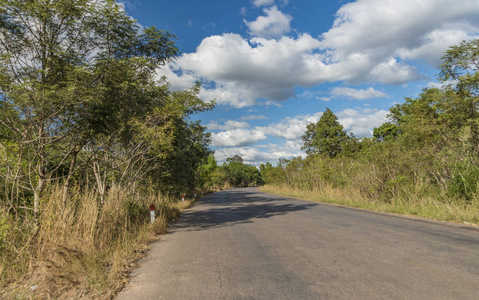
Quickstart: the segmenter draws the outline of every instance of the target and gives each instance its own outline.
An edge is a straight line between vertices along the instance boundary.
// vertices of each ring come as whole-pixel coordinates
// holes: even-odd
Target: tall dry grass
[[[260,188],[260,190],[271,193],[303,199],[313,201],[340,205],[377,211],[401,214],[426,218],[443,221],[449,221],[461,223],[466,223],[479,225],[479,202],[475,201],[471,203],[460,203],[452,201],[448,202],[442,201],[435,198],[421,195],[411,195],[407,198],[396,197],[392,198],[388,201],[383,201],[366,196],[360,191],[361,186],[336,187],[329,185],[325,185],[320,188],[305,189],[282,185],[267,185]]]
[[[40,299],[59,298],[84,298],[109,299],[124,285],[128,271],[147,250],[147,244],[156,239],[158,235],[165,232],[169,223],[177,219],[181,211],[191,205],[192,201],[178,202],[152,192],[142,195],[116,187],[109,190],[103,205],[99,204],[97,195],[92,192],[78,192],[73,194],[69,202],[64,206],[62,202],[62,194],[60,188],[52,188],[42,199],[42,210],[39,229],[34,227],[32,219],[27,212],[23,217],[16,218],[4,208],[0,209],[0,298],[36,298]],[[149,208],[152,203],[156,206],[157,216],[155,224],[150,224],[150,215]]]

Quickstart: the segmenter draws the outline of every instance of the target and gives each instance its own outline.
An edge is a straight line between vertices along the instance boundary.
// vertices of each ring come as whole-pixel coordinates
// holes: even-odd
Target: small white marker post
[[[151,223],[152,225],[155,221],[155,207],[152,203],[150,206],[150,215]]]
[[[198,197],[197,196],[197,193],[195,191],[194,193],[194,198]]]
[[[201,194],[204,195],[203,190],[201,190]]]
[[[185,201],[185,196],[186,195],[182,194],[182,201]]]

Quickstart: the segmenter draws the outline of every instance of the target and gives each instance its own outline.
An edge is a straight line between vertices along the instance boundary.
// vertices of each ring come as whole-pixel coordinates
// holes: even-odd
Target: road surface
[[[184,212],[179,221],[170,227],[168,233],[152,245],[151,252],[142,262],[140,267],[133,272],[130,284],[118,295],[117,299],[372,299],[479,299],[479,230],[474,227],[409,218],[311,202],[259,192],[256,188],[242,188],[218,192],[204,197],[192,208]]]

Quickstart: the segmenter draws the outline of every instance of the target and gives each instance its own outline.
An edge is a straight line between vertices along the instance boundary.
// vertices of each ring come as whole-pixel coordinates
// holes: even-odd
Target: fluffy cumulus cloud
[[[288,117],[282,120],[281,122],[268,125],[264,127],[257,127],[257,129],[269,135],[292,141],[300,139],[305,132],[306,127],[309,123],[313,123],[318,121],[322,114],[322,111],[312,115],[300,115],[293,117]]]
[[[257,126],[253,129],[232,129],[223,131],[219,133],[212,133],[213,146],[219,147],[215,150],[215,157],[220,162],[224,162],[227,157],[231,157],[236,154],[242,156],[246,162],[255,165],[266,162],[274,162],[281,158],[290,158],[306,155],[300,149],[303,143],[302,136],[306,129],[306,124],[318,122],[323,112],[312,114],[300,115],[293,117],[288,117],[277,123],[273,123],[266,126]],[[387,121],[387,117],[388,111],[375,109],[367,109],[346,109],[336,113],[339,123],[343,125],[345,131],[352,132],[359,138],[372,136],[372,130]],[[277,144],[255,145],[257,141],[267,140],[268,136],[271,136],[282,139],[282,143]]]
[[[225,34],[206,37],[193,53],[185,53],[173,64],[163,70],[174,86],[185,86],[197,79],[211,84],[202,91],[202,97],[210,99],[215,98],[217,103],[239,107],[254,105],[260,99],[279,101],[295,97],[294,87],[306,88],[320,85],[326,82],[336,82],[398,84],[427,79],[411,64],[411,60],[426,60],[434,66],[439,62],[443,52],[450,46],[475,37],[479,31],[479,6],[476,0],[369,0],[359,0],[344,5],[339,9],[332,27],[318,38],[305,34],[285,36],[290,30],[291,17],[283,13],[274,5],[264,9],[265,15],[246,23],[254,37],[245,38],[237,34]],[[258,1],[253,2],[259,6],[273,5],[273,1]]]
[[[266,120],[269,118],[263,115],[246,115],[248,116],[244,116],[239,119],[243,121],[256,120]]]
[[[244,129],[236,129],[224,131],[217,133],[211,133],[212,146],[221,147],[231,147],[246,146],[251,145],[258,141],[265,140],[267,139],[266,135],[262,132],[257,130],[252,130]]]
[[[292,141],[287,141],[282,144],[271,144],[258,146],[238,147],[234,147],[222,148],[215,151],[215,157],[218,162],[224,162],[228,157],[232,157],[235,155],[241,156],[247,164],[258,166],[262,163],[270,162],[275,163],[281,158],[285,158],[290,159],[294,157],[304,157],[307,155],[300,150],[301,143]]]
[[[368,137],[372,136],[372,130],[386,122],[387,120],[388,111],[383,110],[371,109],[345,109],[337,114],[339,123],[342,125],[347,132],[352,132],[358,137]]]
[[[257,7],[266,6],[266,5],[270,5],[274,4],[274,0],[253,0],[253,5]]]
[[[343,5],[339,10],[332,28],[322,36],[325,46],[334,50],[334,59],[343,60],[353,53],[360,53],[368,55],[372,60],[385,61],[396,55],[404,59],[424,59],[435,63],[449,46],[468,38],[468,33],[478,31],[479,21],[477,17],[479,10],[479,6],[476,0],[465,0],[458,2],[454,0],[360,0]]]
[[[336,98],[337,97],[346,97],[350,99],[357,100],[365,100],[373,98],[377,98],[386,97],[386,94],[371,87],[365,90],[363,89],[356,89],[344,87],[335,87],[331,92],[331,96]]]
[[[230,130],[250,127],[250,126],[247,122],[241,121],[228,120],[222,125],[215,121],[211,121],[206,127],[210,130]]]
[[[170,86],[173,91],[183,90],[193,86],[197,80],[197,76],[190,73],[183,72],[185,73],[179,75],[172,70],[177,69],[174,64],[170,64],[162,67],[156,71],[158,78],[165,77],[168,82],[169,82]]]
[[[254,21],[249,22],[244,19],[244,23],[248,26],[249,32],[251,35],[260,37],[269,38],[274,38],[282,36],[282,35],[291,31],[290,23],[293,17],[283,13],[275,6],[263,9],[265,16],[260,16]]]
[[[279,40],[275,40],[260,38],[254,38],[248,41],[237,34],[224,34],[220,36],[211,36],[203,40],[197,48],[195,53],[184,54],[173,64],[169,65],[170,69],[177,72],[181,71],[187,75],[196,74],[196,79],[206,82],[214,82],[214,87],[202,89],[202,99],[216,99],[218,104],[229,104],[236,107],[250,106],[256,103],[257,99],[284,100],[295,96],[294,87],[311,80],[305,72],[308,67],[307,57],[312,50],[319,46],[319,41],[306,34],[295,39],[290,37],[283,37]],[[175,74],[173,78],[176,82],[180,82],[183,77]],[[183,82],[189,82],[186,78]]]

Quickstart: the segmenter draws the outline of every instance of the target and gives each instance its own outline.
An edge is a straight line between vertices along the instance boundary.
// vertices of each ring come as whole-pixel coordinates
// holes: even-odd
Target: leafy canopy
[[[306,151],[307,154],[323,154],[330,157],[334,157],[341,153],[350,139],[344,130],[343,126],[339,123],[336,115],[328,108],[327,108],[317,123],[311,123],[307,125],[306,131],[302,138],[304,143],[301,149]]]

